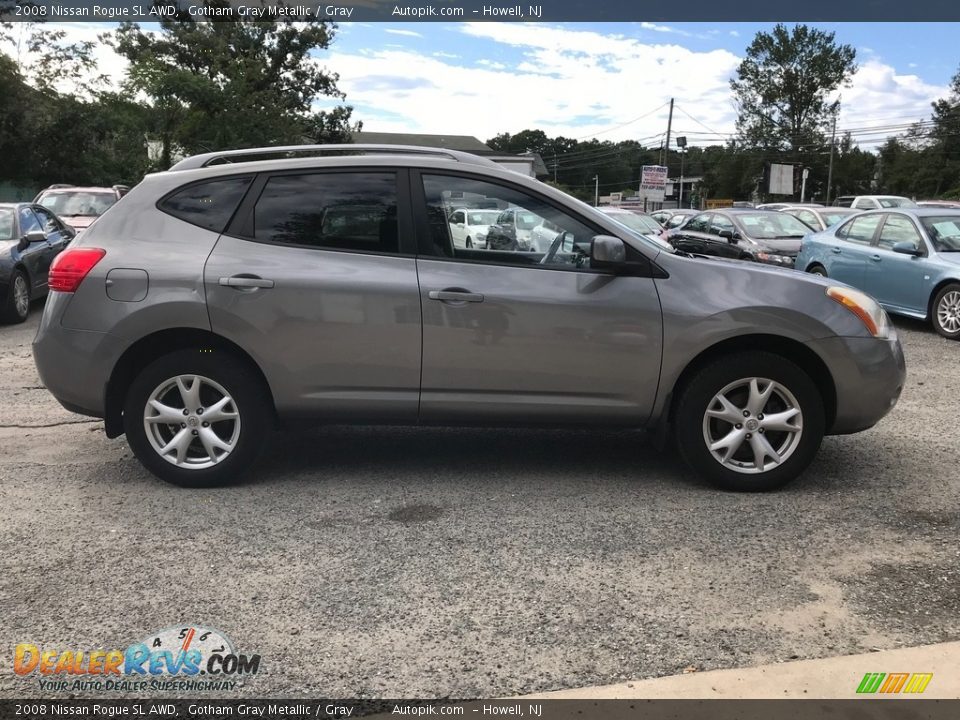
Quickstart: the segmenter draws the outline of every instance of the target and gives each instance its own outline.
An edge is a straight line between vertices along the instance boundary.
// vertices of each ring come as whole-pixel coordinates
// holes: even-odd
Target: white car
[[[553,242],[561,231],[561,228],[551,221],[544,219],[530,231],[529,240],[529,249],[537,252],[544,253],[548,252]]]
[[[464,208],[453,211],[448,220],[453,241],[456,247],[484,249],[487,245],[486,238],[489,226],[497,221],[500,211],[485,209],[470,209]]]
[[[849,207],[858,210],[869,210],[895,208],[916,208],[918,205],[908,198],[900,196],[884,195],[863,195],[859,196],[840,196],[834,201],[834,205],[838,207]]]

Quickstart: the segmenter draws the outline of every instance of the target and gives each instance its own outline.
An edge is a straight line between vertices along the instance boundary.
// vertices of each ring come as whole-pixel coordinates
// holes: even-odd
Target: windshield
[[[844,211],[839,210],[827,212],[822,212],[821,216],[826,227],[830,227],[838,223],[851,215],[855,214],[856,211],[852,210]]]
[[[889,197],[887,198],[878,198],[878,201],[882,208],[903,207],[916,207],[918,206],[907,198]]]
[[[467,225],[490,225],[495,224],[498,216],[498,211],[472,211],[467,213]]]
[[[117,201],[114,193],[85,191],[59,191],[46,194],[39,199],[39,204],[61,217],[82,216],[100,216]]]
[[[0,208],[0,241],[9,240],[13,239],[14,233],[14,214],[12,209],[8,208]]]
[[[921,222],[926,230],[938,252],[960,252],[960,217],[948,217],[927,217],[921,218]]]
[[[737,214],[736,218],[744,228],[748,237],[760,239],[787,238],[801,238],[811,232],[810,227],[791,215],[783,213],[769,211],[765,212]]]
[[[636,232],[643,234],[654,234],[659,236],[663,229],[653,218],[646,216],[633,213],[623,212],[607,212],[609,216]]]

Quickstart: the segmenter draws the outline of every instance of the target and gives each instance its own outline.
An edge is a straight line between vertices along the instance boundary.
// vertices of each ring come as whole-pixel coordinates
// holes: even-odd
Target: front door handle
[[[484,295],[457,288],[451,288],[443,290],[435,290],[429,291],[428,296],[431,300],[436,300],[444,302],[461,303],[479,303],[484,301]]]
[[[842,250],[838,247],[834,247],[833,249],[832,247],[832,252],[835,254],[841,254]]]
[[[870,259],[875,262],[880,262],[882,258],[877,254],[873,254]]]
[[[219,277],[219,285],[228,287],[241,288],[274,288],[274,281],[269,279],[265,279],[258,276],[248,275],[238,275],[230,277]]]

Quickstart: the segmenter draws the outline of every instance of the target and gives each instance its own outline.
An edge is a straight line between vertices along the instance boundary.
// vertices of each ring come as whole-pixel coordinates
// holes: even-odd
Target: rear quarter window
[[[223,232],[240,203],[252,180],[252,176],[220,178],[190,184],[171,193],[158,203],[159,210],[197,226],[219,233]]]

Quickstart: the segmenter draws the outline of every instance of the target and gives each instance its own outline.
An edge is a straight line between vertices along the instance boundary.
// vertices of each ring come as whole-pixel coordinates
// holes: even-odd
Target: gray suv
[[[905,383],[902,349],[885,313],[872,298],[839,283],[790,270],[691,255],[656,243],[558,190],[473,155],[439,149],[349,145],[233,151],[190,157],[164,172],[148,176],[57,258],[50,271],[50,295],[34,345],[35,361],[45,386],[71,411],[104,419],[108,437],[124,435],[138,458],[153,474],[181,486],[198,487],[231,482],[251,467],[278,421],[303,418],[329,423],[453,425],[626,426],[673,436],[683,457],[699,474],[725,489],[768,490],[783,485],[807,468],[825,435],[853,433],[873,426],[893,407]],[[451,239],[448,217],[463,204],[531,212],[560,229],[550,246],[537,252],[459,247]]]

